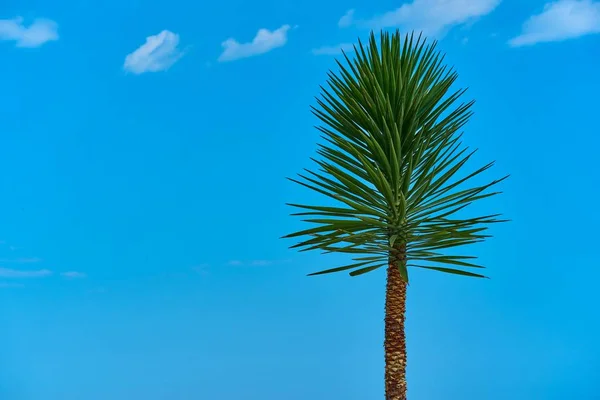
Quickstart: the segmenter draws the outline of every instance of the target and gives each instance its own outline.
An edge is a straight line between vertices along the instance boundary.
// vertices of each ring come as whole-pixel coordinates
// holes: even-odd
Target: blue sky
[[[322,198],[283,179],[311,166],[318,136],[309,108],[339,50],[367,36],[369,29],[418,29],[440,40],[439,47],[460,75],[458,86],[469,86],[468,96],[477,100],[474,117],[465,129],[465,144],[480,149],[473,166],[497,159],[488,179],[510,173],[503,195],[474,207],[473,212],[502,212],[514,222],[493,228],[494,239],[470,249],[488,269],[489,280],[479,280],[412,270],[407,319],[410,400],[463,399],[597,399],[600,392],[599,272],[596,248],[600,186],[597,163],[600,44],[600,3],[589,1],[427,0],[366,2],[271,2],[115,1],[22,1],[2,2],[0,20],[0,218],[0,400],[245,399],[249,400],[370,399],[383,398],[383,270],[353,279],[344,274],[308,278],[307,273],[339,265],[346,257],[294,252],[278,237],[304,227],[283,203],[316,203]]]

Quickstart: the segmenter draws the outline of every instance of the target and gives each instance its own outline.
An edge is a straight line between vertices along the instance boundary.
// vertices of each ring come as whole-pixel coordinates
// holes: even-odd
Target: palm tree
[[[407,390],[406,375],[405,308],[409,266],[480,278],[485,276],[464,269],[484,268],[473,263],[474,256],[450,254],[445,250],[482,241],[489,236],[484,233],[491,223],[501,222],[497,214],[466,218],[463,209],[473,202],[499,193],[488,190],[507,177],[481,185],[464,185],[491,167],[493,162],[464,175],[464,166],[474,153],[462,147],[460,130],[470,118],[472,102],[456,104],[466,90],[449,91],[458,74],[442,65],[444,56],[435,50],[436,44],[411,34],[404,37],[397,31],[392,35],[382,32],[379,44],[372,32],[367,47],[359,41],[352,62],[344,52],[345,65],[338,61],[339,75],[329,72],[328,88],[322,88],[322,97],[317,99],[318,107],[311,110],[325,126],[318,127],[325,142],[316,150],[321,159],[313,159],[320,168],[315,172],[308,170],[293,181],[329,197],[334,204],[317,206],[288,204],[303,211],[291,215],[309,217],[304,221],[314,224],[309,228],[283,237],[303,237],[303,241],[291,247],[304,251],[318,249],[326,253],[337,252],[353,254],[352,263],[309,275],[348,271],[355,277],[387,265],[387,278],[385,308],[385,395],[387,400],[405,400]]]

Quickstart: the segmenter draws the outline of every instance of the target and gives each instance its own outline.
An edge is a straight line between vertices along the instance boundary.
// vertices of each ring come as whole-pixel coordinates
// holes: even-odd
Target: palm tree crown
[[[463,187],[494,164],[490,163],[469,173],[463,173],[464,167],[473,154],[462,146],[460,130],[470,118],[473,101],[458,103],[465,90],[449,91],[458,74],[442,65],[443,56],[436,51],[436,41],[429,45],[421,36],[407,35],[403,38],[398,31],[394,34],[382,33],[379,44],[372,32],[367,47],[360,42],[355,48],[356,56],[352,62],[345,53],[345,65],[338,61],[339,75],[329,72],[328,88],[322,88],[322,97],[312,111],[323,124],[319,129],[326,144],[320,144],[317,153],[323,158],[315,161],[319,168],[316,172],[308,170],[293,181],[316,191],[338,202],[337,206],[289,204],[303,211],[292,215],[304,216],[314,226],[284,237],[304,237],[303,241],[293,246],[303,251],[317,249],[327,252],[351,253],[354,261],[348,265],[313,273],[312,275],[350,270],[353,277],[392,263],[397,265],[404,281],[408,282],[407,266],[477,277],[484,276],[464,269],[483,268],[473,263],[471,256],[444,254],[443,250],[481,241],[489,236],[484,233],[490,224],[500,222],[499,214],[459,219],[456,213],[473,202],[500,193],[488,190],[504,179],[494,180],[484,185]]]

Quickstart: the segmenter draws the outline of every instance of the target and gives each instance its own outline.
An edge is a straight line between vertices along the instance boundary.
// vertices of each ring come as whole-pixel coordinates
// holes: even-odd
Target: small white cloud
[[[5,278],[32,278],[45,277],[51,275],[52,271],[46,269],[36,270],[18,270],[7,268],[0,268],[0,277]]]
[[[18,17],[11,19],[0,19],[0,40],[10,41],[14,41],[17,47],[30,48],[38,47],[48,42],[58,40],[59,36],[57,31],[58,27],[57,23],[48,19],[36,19],[28,26],[24,25],[24,21],[22,17]]]
[[[145,43],[131,53],[126,56],[123,68],[127,71],[136,74],[141,74],[147,72],[156,72],[166,70],[169,68],[182,57],[184,53],[178,48],[179,42],[179,35],[167,30],[164,30],[156,35],[147,37]]]
[[[234,38],[230,38],[222,43],[223,53],[219,56],[218,61],[223,62],[231,61],[258,55],[266,53],[276,48],[284,46],[287,42],[287,33],[290,29],[290,25],[284,25],[272,32],[267,29],[259,29],[252,42],[242,43],[237,42]]]
[[[342,43],[332,46],[325,46],[313,49],[312,52],[313,55],[335,55],[342,54],[342,51],[346,52],[346,53],[354,51],[353,43]]]
[[[553,42],[576,38],[587,35],[600,33],[600,2],[595,2],[591,0],[561,0],[545,4],[543,11],[540,13],[532,16],[524,22],[522,29],[522,33],[508,42],[510,46],[515,47],[530,45],[542,42]]]
[[[67,271],[69,272],[65,272],[61,273],[61,277],[62,276],[69,279],[85,278],[87,276],[85,273],[76,271]]]
[[[342,28],[347,27],[353,24],[354,22],[354,14],[355,10],[354,9],[350,9],[340,18],[338,22],[338,26]]]
[[[414,0],[410,3],[406,3],[394,10],[361,23],[371,28],[379,29],[400,26],[406,30],[413,30],[417,32],[422,32],[427,36],[443,36],[451,27],[472,22],[475,19],[486,15],[493,11],[502,0]]]
[[[241,261],[237,260],[232,260],[228,262],[228,265],[233,266],[238,266],[244,264]]]

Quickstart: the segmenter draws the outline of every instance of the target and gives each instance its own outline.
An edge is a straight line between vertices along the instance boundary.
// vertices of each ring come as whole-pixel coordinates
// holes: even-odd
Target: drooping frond
[[[353,61],[344,53],[345,64],[338,61],[339,74],[329,73],[328,88],[323,88],[313,112],[323,124],[319,128],[325,143],[319,145],[316,171],[307,170],[293,181],[337,201],[338,205],[333,207],[292,204],[312,227],[286,236],[303,238],[294,248],[353,254],[353,262],[348,265],[315,274],[351,270],[350,275],[359,275],[387,264],[389,255],[399,243],[406,247],[407,265],[472,276],[483,276],[459,268],[481,268],[471,262],[473,257],[444,254],[445,249],[475,243],[488,237],[485,232],[489,224],[500,222],[497,215],[459,219],[456,213],[475,201],[498,194],[492,188],[504,178],[479,186],[470,186],[471,180],[491,167],[493,162],[466,174],[464,166],[473,154],[462,146],[460,132],[469,119],[473,102],[459,102],[465,90],[450,90],[458,75],[443,64],[443,57],[436,49],[436,43],[427,44],[421,36],[405,35],[382,33],[378,44],[373,32],[366,47],[359,41]],[[408,280],[406,265],[401,265],[403,275]]]

